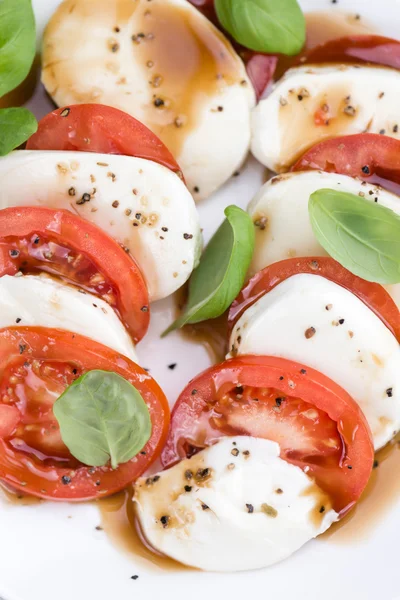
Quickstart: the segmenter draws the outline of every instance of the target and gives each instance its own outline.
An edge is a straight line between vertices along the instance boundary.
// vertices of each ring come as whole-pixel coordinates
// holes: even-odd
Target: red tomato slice
[[[6,274],[13,275],[19,271],[36,274],[41,271],[59,276],[65,281],[73,284],[102,298],[114,308],[127,328],[133,340],[137,343],[145,335],[149,324],[149,301],[146,283],[135,261],[117,242],[95,225],[68,211],[51,209],[46,207],[19,207],[0,210],[0,277]]]
[[[22,492],[47,499],[77,501],[102,497],[121,490],[143,473],[157,457],[163,446],[167,433],[169,418],[168,402],[156,382],[139,366],[107,347],[70,332],[53,329],[28,328],[0,329],[0,419],[9,411],[7,417],[14,418],[14,422],[8,425],[7,430],[0,428],[0,479]],[[137,388],[149,408],[152,424],[151,439],[137,456],[113,470],[110,466],[90,467],[82,464],[71,455],[61,439],[57,422],[53,414],[52,407],[56,399],[74,379],[93,369],[116,372]],[[15,409],[19,419],[15,422]]]
[[[248,435],[269,439],[279,443],[283,459],[305,470],[331,498],[335,510],[343,516],[356,502],[367,484],[373,464],[374,454],[370,431],[362,411],[345,390],[319,372],[283,358],[255,356],[243,356],[225,362],[209,369],[194,379],[181,394],[173,410],[169,435],[161,458],[163,465],[167,467],[228,435]]]
[[[380,284],[366,281],[351,273],[330,257],[304,257],[287,259],[273,264],[260,271],[248,282],[232,305],[228,317],[229,330],[231,331],[235,324],[245,311],[261,297],[270,291],[280,283],[294,275],[304,273],[322,276],[331,281],[349,290],[370,308],[384,323],[400,343],[400,312],[390,295]]]
[[[330,40],[311,49],[304,53],[298,61],[303,64],[316,63],[364,63],[375,64],[400,69],[400,43],[398,40],[376,35],[357,35],[353,36],[346,36]]]
[[[333,138],[317,144],[307,151],[292,168],[291,171],[320,170],[341,174],[359,178],[369,183],[379,185],[388,190],[400,195],[400,140],[384,135],[366,133]],[[400,129],[400,123],[393,126],[394,134]]]
[[[131,116],[118,109],[98,104],[80,104],[58,109],[51,112],[40,121],[37,132],[28,140],[26,148],[30,150],[53,150],[78,151],[127,155],[154,161],[172,170],[182,177],[181,169],[170,152],[160,139],[144,125]]]

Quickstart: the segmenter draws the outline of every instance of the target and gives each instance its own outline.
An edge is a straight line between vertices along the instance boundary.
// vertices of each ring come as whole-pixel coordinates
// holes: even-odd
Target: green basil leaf
[[[233,205],[226,208],[225,213],[226,218],[205,249],[199,265],[192,275],[189,286],[189,299],[184,314],[171,325],[163,335],[167,334],[171,331],[190,323],[197,323],[209,319],[216,318],[224,313],[241,290],[253,255],[255,238],[252,220],[247,213],[238,207]]]
[[[215,6],[218,18],[221,24],[235,40],[244,46],[257,52],[274,53],[280,53],[288,55],[294,55],[300,52],[305,43],[306,37],[305,19],[297,0],[215,0]]]
[[[97,370],[88,372],[71,384],[56,401],[53,407],[54,414],[59,424],[62,439],[74,457],[84,464],[91,466],[104,466],[110,459],[112,468],[128,461],[140,452],[150,438],[152,426],[148,408],[139,392],[126,380],[116,373]]]
[[[0,109],[0,156],[6,155],[26,141],[33,134],[37,131],[38,124],[36,119],[30,111],[22,107],[20,108],[10,108]]]
[[[0,0],[0,97],[17,87],[27,76],[32,66],[36,51],[36,40],[35,21],[32,7],[31,0]]]
[[[391,210],[378,204],[352,194],[329,189],[321,189],[312,194],[309,201],[309,213],[312,227],[317,240],[331,256],[347,269],[365,280],[385,284],[400,283],[400,216]]]

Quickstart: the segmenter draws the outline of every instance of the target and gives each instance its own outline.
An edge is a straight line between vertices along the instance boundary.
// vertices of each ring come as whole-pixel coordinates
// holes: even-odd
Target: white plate
[[[400,478],[393,470],[384,464],[379,478],[386,484],[374,490],[347,525],[329,537],[311,542],[293,557],[274,567],[254,572],[225,575],[186,571],[174,573],[155,569],[121,550],[110,541],[105,532],[95,530],[100,521],[100,514],[94,504],[78,505],[44,503],[27,506],[16,506],[0,499],[0,594],[6,600],[83,600],[91,598],[98,600],[120,600],[161,598],[166,599],[186,598],[193,600],[222,597],[231,600],[253,597],[277,600],[305,599],[310,600],[351,600],[393,600],[400,597],[400,590],[397,582],[398,562],[397,542],[400,529],[400,506],[396,507],[395,488],[400,488]],[[203,345],[195,345],[176,332],[163,340],[158,339],[160,332],[170,323],[174,313],[174,301],[168,300],[154,305],[150,333],[139,347],[142,364],[150,369],[173,403],[180,391],[190,379],[210,364],[210,359]],[[263,168],[251,159],[240,176],[227,184],[224,189],[199,207],[206,242],[222,219],[225,206],[234,202],[244,208],[262,183]],[[393,37],[400,37],[400,0],[302,0],[304,10],[348,11],[370,20],[378,31]],[[39,32],[60,0],[33,0]],[[54,108],[40,85],[28,105],[40,117]],[[390,486],[392,502],[384,502]],[[365,520],[373,520],[373,526],[365,528]],[[178,366],[173,370],[167,368],[172,362]],[[132,580],[131,575],[139,575],[138,579]],[[382,504],[387,504],[381,514]]]

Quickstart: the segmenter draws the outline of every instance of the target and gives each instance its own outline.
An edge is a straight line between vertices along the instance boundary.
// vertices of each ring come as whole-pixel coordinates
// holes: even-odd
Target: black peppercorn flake
[[[379,465],[379,464],[378,460],[374,460],[373,464],[373,468],[376,469]]]
[[[188,240],[193,238],[193,235],[192,234],[184,233],[183,236],[185,240]]]
[[[97,480],[95,483],[96,486],[100,486],[101,484],[100,480]]]
[[[192,486],[186,485],[184,487],[185,492],[191,492],[192,490]]]
[[[280,407],[282,403],[285,399],[284,397],[279,397],[275,398],[275,400],[276,406]]]
[[[194,388],[191,392],[191,395],[196,395],[197,394],[197,390],[195,389]]]
[[[370,170],[368,166],[366,165],[361,168],[361,169],[363,173],[368,175],[369,173],[370,175]]]
[[[209,510],[209,506],[207,504],[203,503],[201,504],[202,510]]]
[[[173,370],[176,368],[177,364],[178,363],[173,363],[168,365],[168,369]]]
[[[69,485],[71,482],[72,481],[70,477],[65,475],[61,477],[61,480],[62,484],[67,485]]]
[[[186,470],[184,474],[185,479],[189,481],[193,478],[193,472],[190,470]]]
[[[325,506],[321,506],[319,510],[320,515],[321,514],[325,512]]]
[[[16,317],[16,322],[17,324],[21,322],[22,319],[18,317],[17,319]]]
[[[346,467],[350,470],[352,470],[352,466],[350,465],[349,465]]]
[[[162,517],[161,515],[160,521],[164,529],[168,527],[169,520],[169,516],[165,515],[163,515]]]
[[[15,249],[11,249],[9,252],[10,257],[12,258],[16,258],[18,257],[20,253],[19,250]]]
[[[84,193],[81,198],[82,199],[77,200],[76,203],[78,205],[82,205],[90,201],[91,199],[91,197],[89,193]]]
[[[344,318],[340,318],[342,319],[338,319],[340,320],[338,321],[340,325],[344,324],[345,320]]]
[[[26,349],[27,346],[24,344],[19,344],[19,353],[22,354],[23,354],[23,353]]]
[[[300,371],[301,374],[306,374],[307,373],[306,369],[302,368]]]
[[[252,504],[246,503],[247,512],[249,513],[253,513],[254,511],[254,506]]]
[[[393,388],[391,387],[386,389],[386,395],[389,397],[393,397]]]
[[[155,98],[154,102],[154,106],[158,108],[159,108],[165,105],[165,101],[161,98]]]
[[[138,575],[134,575],[132,576],[131,577],[132,580],[136,580],[140,577]]]

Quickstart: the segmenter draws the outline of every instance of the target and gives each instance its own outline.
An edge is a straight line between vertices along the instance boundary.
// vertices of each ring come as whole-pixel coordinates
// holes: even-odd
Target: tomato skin
[[[79,104],[57,109],[45,116],[39,123],[37,132],[29,139],[26,146],[27,150],[54,150],[77,151],[127,155],[157,162],[182,176],[181,169],[170,152],[160,139],[144,125],[131,116],[115,108],[98,104]]]
[[[395,336],[400,344],[400,312],[390,295],[380,284],[366,281],[351,273],[330,257],[302,257],[286,259],[273,264],[258,272],[245,286],[231,306],[228,317],[229,332],[231,332],[234,326],[243,313],[259,299],[279,284],[293,275],[305,273],[315,275],[319,275],[345,288],[354,294],[375,313]]]
[[[371,184],[378,185],[400,196],[400,140],[384,135],[365,133],[338,137],[320,142],[309,149],[292,167],[291,171],[321,170],[359,178]],[[400,122],[396,129],[400,129]]]
[[[139,342],[148,330],[150,316],[147,286],[139,268],[133,258],[113,239],[95,225],[68,211],[43,207],[19,207],[0,210],[0,277],[6,274],[13,275],[20,270],[29,271],[22,254],[14,258],[11,254],[14,245],[13,240],[17,238],[28,239],[35,235],[49,239],[59,245],[73,249],[78,255],[82,254],[89,259],[96,269],[116,291],[116,309],[134,341]],[[40,270],[54,273],[62,277],[63,273],[57,271],[57,265],[52,268],[49,262],[35,261],[35,271]],[[85,290],[84,282],[80,278],[71,276],[66,279]]]
[[[37,460],[11,444],[10,439],[0,438],[0,479],[24,493],[47,499],[62,501],[80,501],[104,497],[122,489],[142,474],[157,457],[163,446],[168,431],[169,415],[168,401],[156,382],[140,367],[128,359],[108,348],[79,335],[55,329],[25,327],[0,329],[0,373],[3,378],[9,364],[19,358],[23,360],[37,360],[69,362],[83,372],[95,369],[115,372],[128,380],[137,388],[149,408],[152,424],[152,433],[150,439],[140,454],[113,470],[108,466],[93,468],[80,464],[71,473],[71,469]],[[69,484],[64,484],[62,478],[66,476],[72,480]]]
[[[295,362],[276,357],[254,356],[241,356],[224,362],[207,370],[191,381],[180,396],[172,412],[169,435],[161,457],[162,465],[167,468],[186,456],[183,450],[183,438],[196,440],[196,427],[201,414],[210,411],[220,388],[224,387],[232,389],[236,387],[276,388],[285,396],[296,396],[323,411],[337,424],[337,430],[343,442],[343,451],[340,463],[334,468],[327,469],[321,464],[310,464],[307,473],[314,477],[323,490],[330,494],[335,509],[343,516],[356,502],[367,484],[372,469],[374,454],[371,432],[362,411],[352,398],[339,386],[321,373]],[[298,466],[302,466],[295,460],[285,457],[287,461]]]
[[[375,64],[400,69],[400,42],[394,39],[376,35],[356,35],[352,36],[345,36],[328,41],[309,50],[302,54],[298,62],[302,64],[331,63],[354,63],[358,64],[362,63]]]

